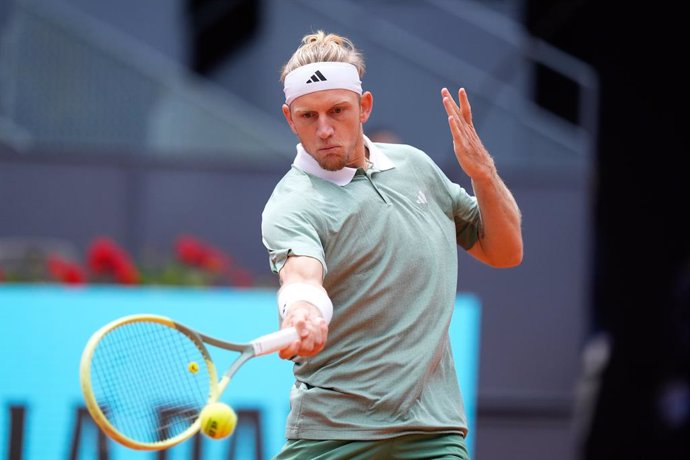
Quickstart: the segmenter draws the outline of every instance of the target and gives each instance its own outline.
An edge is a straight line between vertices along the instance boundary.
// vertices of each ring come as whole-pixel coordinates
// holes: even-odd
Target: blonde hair
[[[335,34],[329,33],[320,30],[315,33],[304,36],[300,45],[288,61],[283,67],[281,71],[280,81],[284,82],[286,75],[291,71],[299,67],[316,62],[343,62],[352,64],[356,67],[361,80],[365,72],[365,65],[363,56],[355,47],[349,39]]]

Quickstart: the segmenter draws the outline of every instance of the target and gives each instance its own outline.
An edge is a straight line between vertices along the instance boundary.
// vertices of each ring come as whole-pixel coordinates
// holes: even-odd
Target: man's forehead
[[[340,104],[357,104],[360,96],[355,92],[343,89],[329,89],[331,90],[316,91],[299,97],[294,100],[291,105],[292,110],[297,111],[313,110],[317,108],[330,107]]]

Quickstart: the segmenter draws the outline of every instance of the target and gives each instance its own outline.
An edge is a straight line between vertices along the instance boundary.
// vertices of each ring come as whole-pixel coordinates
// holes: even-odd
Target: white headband
[[[362,91],[361,83],[357,69],[354,65],[342,62],[317,62],[298,67],[287,74],[284,81],[284,91],[286,99],[285,103],[289,105],[296,98],[306,94],[318,91],[333,89],[344,89],[349,90],[361,95]]]

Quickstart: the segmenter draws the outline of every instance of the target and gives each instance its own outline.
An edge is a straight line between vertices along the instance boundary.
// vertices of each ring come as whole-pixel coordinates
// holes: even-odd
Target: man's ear
[[[293,122],[292,119],[289,106],[287,104],[283,104],[282,107],[282,111],[285,118],[293,133],[297,134],[297,132]]]
[[[360,122],[365,123],[368,119],[372,111],[373,107],[373,95],[370,91],[365,91],[362,95],[360,99]]]

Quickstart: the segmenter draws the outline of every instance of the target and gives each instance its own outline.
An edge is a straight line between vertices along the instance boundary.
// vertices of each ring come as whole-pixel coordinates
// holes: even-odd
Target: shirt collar
[[[351,182],[358,168],[346,167],[336,171],[329,171],[322,168],[318,163],[303,147],[301,143],[296,145],[297,153],[293,165],[299,169],[309,174],[328,181],[340,186],[345,186]],[[391,169],[395,167],[394,163],[373,143],[364,135],[365,146],[369,149],[369,160],[372,164],[372,168],[377,171],[383,171]]]

